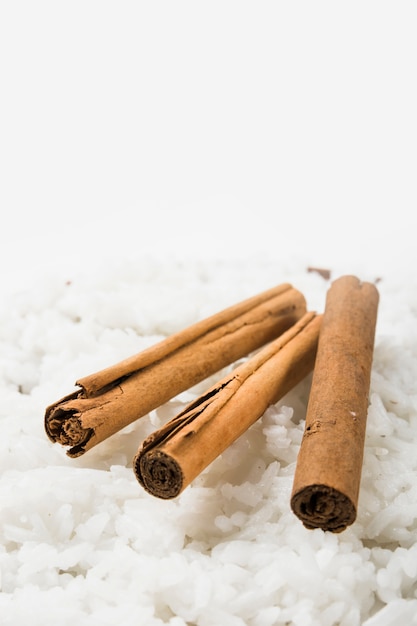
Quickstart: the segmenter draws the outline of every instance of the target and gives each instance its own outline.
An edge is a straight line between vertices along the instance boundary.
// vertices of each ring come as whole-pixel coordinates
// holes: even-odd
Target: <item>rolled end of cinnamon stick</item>
[[[48,437],[53,443],[57,442],[64,446],[71,446],[67,453],[68,455],[74,458],[83,454],[86,445],[94,435],[93,429],[84,427],[81,421],[79,413],[76,409],[71,408],[67,409],[60,406],[60,402],[75,400],[79,396],[77,391],[56,403],[47,407],[44,418],[44,425],[45,431]]]
[[[182,491],[184,479],[181,467],[173,457],[159,450],[152,450],[152,449],[141,455],[137,454],[133,462],[135,476],[147,492],[161,499],[172,499],[179,495]]]
[[[353,503],[346,495],[335,489],[326,485],[316,484],[308,486],[293,494],[291,501],[291,508],[307,529],[321,528],[322,530],[329,531],[336,533],[341,532],[354,522],[356,518],[356,509]]]

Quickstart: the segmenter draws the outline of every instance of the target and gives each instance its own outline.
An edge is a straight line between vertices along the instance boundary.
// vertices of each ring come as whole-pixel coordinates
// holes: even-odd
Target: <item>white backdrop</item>
[[[416,110],[417,11],[415,2],[257,2],[233,1],[119,2],[99,1],[41,2],[6,1],[0,4],[0,69],[1,262],[7,273],[32,269],[42,262],[54,266],[147,251],[162,255],[244,256],[253,254],[283,257],[304,253],[310,263],[326,265],[358,259],[365,265],[410,267],[415,259],[417,132]]]

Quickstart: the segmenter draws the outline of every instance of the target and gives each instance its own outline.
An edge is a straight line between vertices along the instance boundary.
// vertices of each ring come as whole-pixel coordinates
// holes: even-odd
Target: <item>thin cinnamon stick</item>
[[[75,383],[81,388],[47,407],[45,413],[45,432],[51,440],[69,448],[66,453],[71,457],[77,457],[150,411],[228,365],[274,339],[295,323],[306,312],[306,303],[303,294],[288,283],[284,283],[228,308],[168,337],[155,345],[114,365],[89,376],[80,379]]]
[[[134,472],[138,480],[149,493],[164,500],[176,497],[190,484],[192,480],[262,415],[268,407],[280,399],[312,370],[316,352],[321,316],[309,311],[297,323],[251,358],[236,368],[159,430],[151,434],[142,444],[134,460]]]
[[[379,294],[374,284],[359,281],[355,276],[343,276],[332,283],[327,295],[307,410],[305,429],[297,461],[291,499],[292,510],[308,529],[320,528],[334,532],[341,532],[355,521],[356,517],[363,458],[370,381]]]

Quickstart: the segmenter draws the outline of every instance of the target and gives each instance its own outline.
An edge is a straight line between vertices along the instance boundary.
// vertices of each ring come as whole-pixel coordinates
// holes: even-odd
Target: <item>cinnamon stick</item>
[[[251,358],[236,368],[159,430],[151,434],[142,444],[133,461],[134,472],[141,485],[154,496],[164,499],[175,498],[189,485],[194,478],[260,417],[270,405],[275,403],[307,375],[313,368],[321,319],[320,315],[308,311],[297,323]]]
[[[69,448],[66,453],[71,457],[77,457],[150,411],[228,365],[274,339],[295,323],[306,312],[306,303],[303,294],[288,283],[284,283],[232,306],[189,327],[168,337],[155,345],[114,365],[89,376],[79,379],[75,384],[81,388],[47,407],[45,413],[45,431],[50,440]]]
[[[307,410],[305,429],[297,461],[291,498],[291,508],[307,529],[319,528],[334,532],[341,532],[356,519],[359,490],[362,467],[370,381],[379,294],[374,284],[359,281],[355,276],[343,276],[332,283],[327,295]]]

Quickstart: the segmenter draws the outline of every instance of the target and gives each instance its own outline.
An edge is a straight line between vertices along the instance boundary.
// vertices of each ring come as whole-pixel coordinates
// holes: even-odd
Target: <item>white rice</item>
[[[67,458],[64,449],[49,442],[43,430],[44,408],[73,389],[76,379],[111,364],[216,311],[286,280],[304,292],[310,309],[323,310],[329,282],[308,269],[304,259],[290,265],[264,260],[246,262],[228,260],[187,262],[146,258],[101,263],[86,274],[80,270],[47,272],[31,282],[12,286],[0,305],[0,472],[0,625],[155,626],[385,626],[417,623],[417,305],[416,281],[412,276],[388,272],[378,284],[380,299],[358,520],[341,535],[306,529],[290,510],[289,501],[296,459],[302,435],[310,378],[304,381],[261,418],[174,501],[163,501],[146,494],[134,477],[130,463],[143,437],[172,417],[218,377],[204,381],[75,460]],[[333,268],[332,278],[357,270],[348,266]],[[378,278],[372,273],[358,276],[366,281]]]

